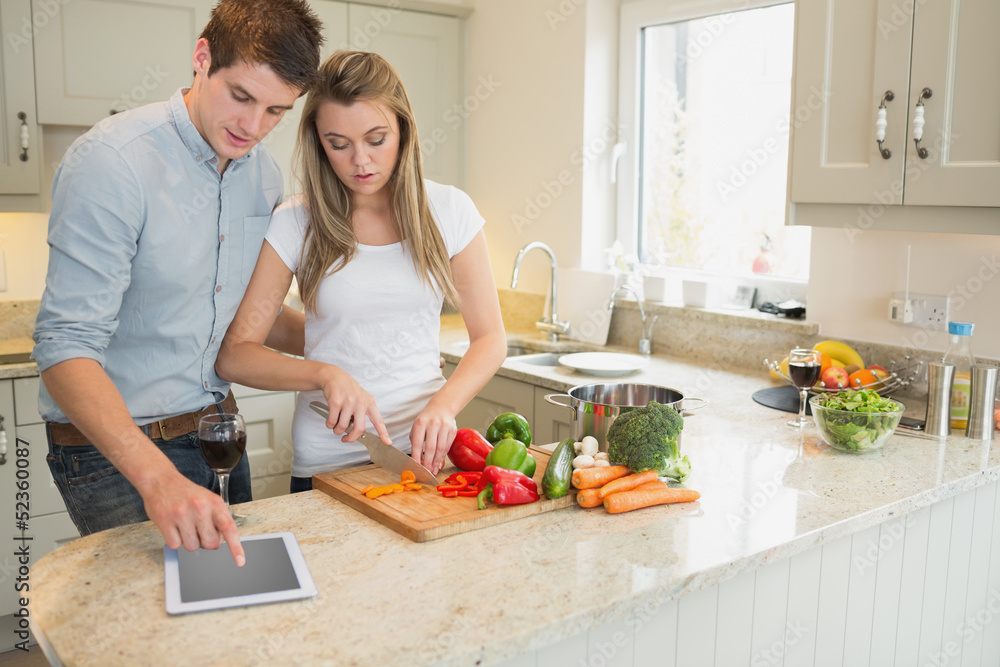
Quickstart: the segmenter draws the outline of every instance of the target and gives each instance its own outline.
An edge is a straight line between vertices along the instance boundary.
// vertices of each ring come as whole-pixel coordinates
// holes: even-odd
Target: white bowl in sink
[[[559,359],[560,364],[587,375],[612,377],[627,375],[645,368],[648,364],[648,357],[628,354],[600,352],[584,352],[562,355]]]

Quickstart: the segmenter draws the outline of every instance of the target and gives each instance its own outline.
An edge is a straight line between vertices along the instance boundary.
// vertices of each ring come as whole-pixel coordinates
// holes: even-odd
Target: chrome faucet
[[[649,320],[647,328],[647,315],[644,309],[643,301],[639,296],[634,289],[627,285],[621,285],[614,290],[608,302],[607,309],[610,316],[615,304],[615,298],[619,292],[624,291],[631,293],[637,301],[641,319],[641,335],[638,347],[641,354],[651,354],[652,335],[652,331],[658,316],[655,315]]]
[[[535,324],[538,329],[548,332],[550,340],[554,341],[558,340],[558,334],[567,334],[571,325],[567,322],[559,322],[557,315],[557,265],[555,256],[553,251],[547,244],[535,241],[527,244],[519,251],[515,259],[511,282],[511,290],[517,287],[519,268],[524,256],[531,250],[537,248],[546,252],[549,256],[551,264],[550,299],[550,312],[548,318],[544,318]]]

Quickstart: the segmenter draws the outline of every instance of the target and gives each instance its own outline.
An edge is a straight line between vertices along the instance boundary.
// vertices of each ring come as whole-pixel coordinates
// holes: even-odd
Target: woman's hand
[[[432,405],[432,400],[416,418],[410,432],[410,439],[412,447],[411,457],[417,462],[426,467],[435,475],[443,467],[445,458],[457,432],[457,427],[454,416],[444,410]]]
[[[391,440],[373,397],[367,392],[347,373],[338,367],[328,364],[322,364],[321,379],[321,387],[329,409],[329,415],[325,424],[338,435],[346,434],[342,440],[353,443],[366,429],[366,418],[371,421],[377,433],[386,445],[391,445]]]

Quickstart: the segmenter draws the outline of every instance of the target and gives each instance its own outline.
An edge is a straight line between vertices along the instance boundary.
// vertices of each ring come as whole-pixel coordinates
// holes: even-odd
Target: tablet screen
[[[278,537],[242,542],[247,561],[243,567],[237,567],[229,550],[226,546],[216,550],[199,549],[193,552],[179,549],[178,558],[180,597],[182,603],[274,592],[299,588],[299,582],[282,539]]]
[[[237,567],[228,548],[224,545],[218,550],[199,549],[193,552],[165,548],[165,577],[166,609],[168,613],[180,613],[292,600],[316,595],[317,591],[295,537],[289,532],[244,537],[241,541],[247,560],[243,567]]]

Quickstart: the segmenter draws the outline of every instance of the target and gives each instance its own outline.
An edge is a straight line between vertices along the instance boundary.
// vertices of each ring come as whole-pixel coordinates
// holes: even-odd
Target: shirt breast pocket
[[[254,269],[270,219],[269,215],[263,216],[249,216],[243,218],[243,249],[241,279],[243,286],[247,285]]]

